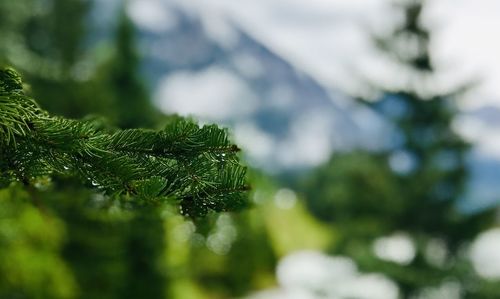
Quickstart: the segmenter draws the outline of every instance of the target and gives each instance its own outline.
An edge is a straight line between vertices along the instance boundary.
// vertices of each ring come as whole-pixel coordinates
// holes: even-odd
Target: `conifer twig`
[[[52,116],[38,107],[35,101],[24,94],[19,76],[11,69],[0,70],[0,148],[4,156],[4,163],[0,163],[1,173],[11,173],[10,180],[20,181],[24,178],[36,178],[44,176],[65,176],[78,177],[84,184],[112,196],[131,196],[137,204],[156,202],[172,197],[178,199],[190,216],[203,216],[210,210],[220,211],[237,209],[245,205],[245,192],[248,188],[245,179],[246,170],[240,163],[237,155],[239,148],[230,142],[226,131],[214,125],[210,125],[201,127],[191,121],[176,117],[160,131],[140,129],[114,130],[104,130],[91,121],[74,120]]]

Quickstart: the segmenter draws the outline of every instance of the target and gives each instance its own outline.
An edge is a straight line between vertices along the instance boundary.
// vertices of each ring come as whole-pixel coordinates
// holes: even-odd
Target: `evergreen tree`
[[[363,270],[384,273],[397,282],[404,298],[413,298],[424,295],[429,288],[439,286],[449,280],[458,281],[466,298],[490,298],[491,290],[482,292],[483,281],[473,274],[473,270],[463,255],[463,246],[492,223],[494,210],[489,210],[473,215],[460,212],[456,204],[463,197],[464,185],[467,179],[466,155],[469,145],[451,129],[451,123],[457,111],[454,101],[461,91],[442,92],[433,82],[435,72],[429,53],[429,32],[421,24],[422,1],[409,1],[404,3],[404,23],[393,32],[391,39],[378,39],[378,45],[400,65],[401,76],[408,76],[397,84],[378,88],[383,95],[379,100],[367,103],[393,123],[398,130],[397,142],[392,149],[379,153],[365,153],[361,152],[335,155],[327,166],[323,167],[305,183],[311,210],[321,218],[339,225],[342,235],[333,252],[351,256]],[[415,255],[406,265],[382,260],[373,253],[372,244],[378,238],[400,232],[410,235],[415,247]],[[437,242],[445,256],[439,261],[433,260],[433,251],[428,248]]]
[[[84,85],[79,76],[82,61],[85,55],[84,44],[87,29],[85,24],[90,7],[90,1],[82,0],[50,0],[44,5],[39,2],[35,1],[34,5],[44,6],[39,13],[34,15],[25,22],[21,32],[28,50],[33,56],[40,57],[43,63],[21,69],[30,83],[31,92],[49,112],[70,117],[81,117],[92,112],[96,112],[98,103],[94,102],[92,97],[84,93]],[[29,60],[31,57],[23,57],[23,60]]]
[[[28,13],[32,3],[27,0],[21,0],[18,4],[26,4],[26,17],[17,21],[17,26],[4,26],[11,29],[12,34],[25,40],[23,46],[30,55],[13,59],[6,53],[7,61],[17,61],[30,80],[30,90],[51,112],[71,117],[77,117],[92,113],[102,113],[109,121],[93,118],[95,127],[113,129],[110,122],[125,128],[141,126],[154,127],[160,119],[160,114],[152,108],[147,92],[138,75],[138,58],[134,50],[133,28],[123,12],[118,26],[113,53],[108,62],[97,70],[96,75],[89,78],[81,78],[82,65],[88,64],[89,54],[83,50],[87,29],[85,25],[90,5],[89,1],[75,0],[65,1],[53,0],[38,13]],[[82,290],[81,298],[121,298],[126,294],[138,297],[139,292],[150,298],[163,298],[165,291],[166,278],[158,262],[164,253],[164,224],[157,209],[137,206],[132,217],[110,217],[107,212],[88,208],[92,195],[74,184],[67,190],[68,180],[57,177],[52,183],[59,186],[44,201],[57,195],[62,200],[71,193],[74,200],[68,204],[55,203],[53,207],[64,220],[69,236],[63,248],[64,257],[71,267]],[[5,15],[20,10],[14,4],[4,4]],[[34,56],[47,63],[28,65],[22,59],[31,60]],[[95,273],[95,269],[101,269],[99,276]]]
[[[109,102],[113,104],[116,119],[115,123],[122,128],[147,127],[157,127],[162,115],[153,107],[147,90],[140,78],[139,58],[135,48],[135,33],[133,25],[127,17],[123,8],[120,13],[115,35],[112,55],[107,63],[102,66],[93,80],[98,84],[104,85],[102,89],[108,91]],[[159,211],[149,208],[144,208],[136,212],[128,225],[125,252],[126,276],[123,280],[124,290],[120,297],[145,298],[164,298],[168,290],[167,276],[164,269],[159,266],[166,247],[164,223]]]
[[[165,222],[161,215],[163,202],[144,203],[138,204],[122,199],[133,195],[118,195],[109,190],[104,197],[95,191],[102,188],[96,180],[70,174],[74,169],[67,169],[65,175],[55,171],[41,176],[30,183],[41,188],[17,186],[16,188],[29,188],[41,209],[50,211],[51,217],[59,219],[64,225],[65,232],[51,254],[60,258],[71,274],[68,278],[73,284],[61,280],[57,282],[69,286],[64,298],[170,298],[168,282],[171,275],[161,262],[166,249]],[[106,120],[95,117],[86,117],[83,122],[99,132],[116,133],[120,128],[157,127],[162,123],[168,126],[188,125],[192,129],[198,130],[191,122],[175,117],[164,117],[152,107],[147,90],[140,80],[139,57],[134,47],[134,27],[121,9],[115,36],[108,59],[87,77],[81,77],[80,72],[92,53],[84,48],[87,28],[84,24],[88,18],[89,2],[77,0],[66,1],[50,0],[52,4],[39,13],[30,12],[29,0],[19,0],[19,4],[26,4],[26,18],[18,21],[20,26],[10,26],[11,30],[25,41],[23,45],[31,55],[23,57],[28,60],[37,57],[46,63],[29,65],[20,57],[6,59],[8,63],[15,62],[29,79],[28,94],[37,98],[52,113],[69,117],[80,117],[92,112],[106,115]],[[247,262],[245,267],[226,267],[222,277],[213,277],[224,282],[221,286],[232,294],[244,294],[252,285],[246,278],[252,276],[253,263]],[[183,212],[197,217],[203,215],[211,208],[231,210],[222,199],[234,197],[241,205],[245,204],[238,194],[227,189],[228,194],[221,194],[205,205],[192,196],[184,196]],[[225,149],[214,143],[216,160],[223,161],[218,170],[235,167],[236,147],[230,146]],[[203,165],[203,174],[200,179],[210,176],[208,159]],[[245,253],[245,247],[231,252],[230,259]],[[192,255],[194,265],[206,257],[206,252],[200,251],[199,259]],[[200,146],[200,142],[193,139],[187,134],[187,142],[194,142],[189,146]],[[10,181],[19,179],[2,177],[5,186],[11,186]],[[249,230],[241,239],[247,243],[252,237]],[[199,284],[204,285],[202,276],[206,276],[211,270],[200,274]],[[15,8],[11,5],[4,5],[6,14]],[[198,176],[198,171],[194,168],[189,175]],[[200,136],[207,136],[209,131],[199,131]],[[66,46],[64,41],[71,37],[71,45]],[[244,228],[248,227],[244,220],[238,220]],[[20,282],[21,287],[26,287],[27,282]],[[233,287],[232,281],[237,281],[238,285]],[[13,294],[10,290],[5,297]],[[212,228],[206,227],[207,233]]]
[[[99,69],[96,80],[101,84],[105,85],[107,90],[111,92],[110,97],[117,115],[117,125],[122,128],[145,127],[152,127],[158,124],[160,120],[160,113],[152,105],[146,86],[141,82],[140,73],[140,61],[139,56],[135,47],[135,29],[133,25],[126,15],[123,8],[119,15],[112,55],[106,63]]]
[[[117,205],[125,210],[147,210],[152,205],[157,205],[170,199],[179,201],[182,214],[192,217],[204,216],[209,210],[224,211],[240,208],[246,204],[243,194],[247,188],[244,181],[245,171],[239,164],[236,154],[238,149],[228,141],[226,132],[214,126],[200,127],[190,121],[174,118],[160,131],[134,129],[122,130],[104,126],[96,120],[78,121],[52,116],[38,107],[35,102],[24,94],[19,77],[12,70],[3,70],[0,74],[0,141],[2,183],[4,187],[22,184],[43,198],[57,195],[58,189],[70,185],[73,178],[90,188],[95,189],[105,194],[103,206]],[[134,231],[138,227],[132,221],[130,234],[124,246],[134,254],[141,254],[141,250],[156,250],[155,229],[148,238],[137,238],[141,233]],[[133,259],[129,273],[144,268],[139,258],[136,265]],[[138,218],[142,226],[150,219],[156,224],[157,218]],[[93,224],[84,217],[82,228],[89,228]],[[57,188],[49,194],[42,192],[42,188]],[[90,248],[102,254],[106,247]],[[144,294],[145,290],[136,288],[134,292]],[[133,285],[125,285],[125,289],[133,290]],[[68,201],[68,197],[62,196],[61,201]],[[97,277],[95,273],[83,277]],[[82,214],[77,210],[75,219]],[[75,244],[76,237],[69,244]],[[147,284],[158,282],[154,279]],[[161,297],[156,292],[153,297]],[[112,290],[108,295],[117,293]],[[76,248],[83,249],[76,243]]]

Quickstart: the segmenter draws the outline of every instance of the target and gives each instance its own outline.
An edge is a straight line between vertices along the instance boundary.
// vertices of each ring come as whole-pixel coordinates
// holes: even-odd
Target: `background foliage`
[[[275,276],[279,261],[295,251],[307,249],[352,259],[362,273],[381,273],[396,284],[401,298],[439,298],[439,288],[458,284],[460,298],[499,298],[500,288],[497,280],[484,278],[476,273],[467,255],[467,248],[480,233],[496,225],[493,208],[472,214],[457,209],[468,176],[464,158],[470,146],[450,129],[456,112],[453,99],[467,88],[442,91],[425,85],[436,74],[428,50],[430,33],[419,22],[421,6],[418,2],[401,8],[405,16],[402,23],[387,37],[375,37],[374,42],[382,53],[412,73],[404,85],[387,85],[375,80],[367,82],[377,96],[359,101],[384,116],[396,129],[400,142],[392,148],[376,152],[361,150],[334,154],[328,163],[306,173],[272,177],[255,170],[251,172],[250,206],[237,213],[213,213],[243,209],[247,204],[240,192],[247,190],[244,169],[238,163],[239,154],[228,138],[228,133],[215,126],[200,127],[192,121],[162,114],[152,105],[146,82],[141,77],[140,59],[135,42],[135,30],[123,9],[118,12],[112,37],[99,47],[91,46],[89,14],[93,2],[83,0],[19,0],[0,2],[0,64],[12,66],[21,73],[24,85],[10,72],[2,72],[2,82],[14,80],[0,90],[0,119],[25,111],[20,122],[0,123],[0,188],[0,298],[238,298],[282,284]],[[390,260],[376,252],[376,245],[395,236],[411,242],[415,253],[407,260]],[[303,283],[313,298],[348,298],[356,295],[343,295]],[[418,51],[402,51],[396,45],[407,37],[416,43]],[[40,104],[40,109],[31,101],[32,97]],[[17,106],[27,109],[12,112]]]

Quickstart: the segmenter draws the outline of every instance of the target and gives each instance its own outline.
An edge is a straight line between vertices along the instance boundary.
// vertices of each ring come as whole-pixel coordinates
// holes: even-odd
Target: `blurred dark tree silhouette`
[[[88,70],[92,53],[84,47],[91,2],[83,0],[54,0],[45,5],[37,1],[24,0],[1,2],[1,15],[20,14],[2,24],[2,30],[13,40],[22,39],[26,57],[13,57],[12,50],[7,48],[2,54],[4,63],[13,64],[25,73],[32,95],[50,112],[69,117],[80,117],[93,113],[106,115],[108,124],[114,123],[124,128],[139,127],[154,127],[159,119],[160,114],[153,109],[146,89],[138,77],[139,70],[138,57],[134,49],[134,28],[122,12],[116,31],[113,54],[107,63],[96,71]],[[81,298],[121,298],[126,297],[165,298],[167,279],[158,266],[165,246],[163,222],[155,209],[147,209],[130,217],[112,217],[105,211],[89,207],[89,201],[94,195],[65,180],[56,181],[59,191],[41,195],[44,202],[51,202],[66,225],[67,239],[62,245],[62,254],[75,276]],[[28,60],[34,56],[44,63],[16,65],[15,61]],[[60,198],[56,202],[50,198]],[[40,295],[44,298],[52,297]]]
[[[118,19],[118,25],[115,34],[116,36],[112,54],[108,60],[97,72],[96,81],[104,85],[106,90],[109,92],[110,102],[113,103],[113,109],[117,109],[117,125],[123,128],[146,127],[153,127],[159,123],[161,114],[158,110],[153,107],[149,97],[149,93],[140,76],[140,58],[135,48],[135,28],[124,11],[120,11]]]
[[[114,51],[105,65],[99,66],[91,77],[86,78],[86,64],[90,64],[91,54],[84,47],[91,2],[82,0],[54,0],[49,11],[43,15],[32,18],[27,22],[26,35],[30,50],[41,56],[49,58],[52,63],[58,67],[55,77],[34,75],[28,77],[34,97],[40,100],[40,104],[51,112],[69,117],[81,117],[91,113],[105,115],[108,121],[123,128],[140,127],[153,127],[159,119],[159,113],[153,110],[148,94],[139,77],[138,56],[135,52],[134,28],[122,11],[115,32]],[[75,271],[76,277],[82,290],[81,298],[121,298],[128,295],[137,298],[143,295],[148,298],[164,298],[167,279],[160,271],[158,264],[163,253],[164,245],[163,239],[164,233],[163,222],[153,208],[134,214],[133,219],[117,221],[106,216],[106,211],[102,215],[82,209],[86,200],[80,202],[73,201],[74,206],[62,214],[68,226],[69,240],[64,250],[65,255]],[[101,275],[96,276],[95,269],[101,269]]]
[[[0,298],[170,298],[168,272],[163,262],[166,248],[166,230],[160,207],[142,206],[117,206],[99,194],[89,191],[77,181],[63,176],[55,176],[40,186],[30,187],[28,194],[7,189],[0,194],[0,202],[5,208],[5,213],[0,215],[0,240],[7,240],[0,252],[0,260],[4,261],[17,257],[13,249],[19,250],[19,267],[13,271],[13,265],[0,264]],[[74,118],[84,117],[100,129],[112,132],[117,128],[156,128],[165,123],[176,124],[181,118],[165,116],[153,108],[147,89],[140,78],[139,57],[135,49],[135,30],[124,11],[120,10],[111,51],[105,62],[96,65],[94,49],[87,49],[85,45],[91,0],[60,0],[42,1],[20,0],[0,2],[0,28],[1,32],[0,63],[12,65],[23,73],[31,95],[52,114]],[[186,198],[183,202],[184,209],[198,214],[207,210],[207,206],[190,206]],[[17,237],[28,245],[11,248],[13,235],[8,229],[18,229]],[[217,209],[232,210],[224,201],[224,192],[217,196]],[[13,217],[30,216],[10,227]],[[224,158],[235,166],[229,151]],[[210,173],[210,164],[198,166]],[[30,231],[36,223],[42,223],[38,230]],[[228,195],[235,200],[239,191]],[[33,234],[45,234],[48,238],[37,237]],[[34,201],[39,207],[31,207],[30,200]],[[192,146],[202,146],[194,139]],[[212,129],[219,140],[220,134]],[[5,169],[1,161],[0,170]]]
[[[397,140],[390,150],[378,153],[360,152],[334,155],[328,164],[319,168],[313,175],[301,182],[309,208],[319,218],[335,225],[343,233],[331,252],[349,256],[355,260],[363,271],[385,273],[398,284],[404,298],[413,298],[424,295],[429,288],[438,287],[449,280],[459,282],[465,298],[492,298],[492,294],[500,295],[500,288],[483,287],[489,284],[477,276],[464,255],[463,247],[482,231],[492,225],[495,211],[492,209],[473,214],[460,211],[457,204],[462,198],[467,177],[466,156],[469,145],[451,129],[451,124],[457,112],[455,101],[464,88],[444,92],[433,82],[436,74],[429,52],[430,32],[421,24],[423,1],[408,1],[403,4],[404,18],[402,24],[392,32],[390,38],[376,38],[376,45],[398,65],[399,74],[393,85],[388,86],[375,81],[374,87],[383,95],[374,101],[365,101],[369,106],[377,111],[397,128],[398,135],[393,139]],[[377,239],[396,233],[404,233],[409,235],[415,247],[415,255],[407,265],[379,259],[371,248]],[[437,263],[433,257],[437,253],[428,249],[435,242],[443,243],[444,258]]]

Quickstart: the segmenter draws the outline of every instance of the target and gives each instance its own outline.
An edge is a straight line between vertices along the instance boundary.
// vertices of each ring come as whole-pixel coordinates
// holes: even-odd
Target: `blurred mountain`
[[[143,59],[143,71],[159,108],[166,112],[195,116],[205,122],[217,122],[230,127],[237,141],[244,148],[251,165],[277,173],[301,170],[316,166],[328,160],[333,151],[342,151],[360,147],[375,150],[391,146],[397,136],[393,127],[376,113],[329,86],[324,86],[302,69],[273,51],[263,42],[246,31],[231,19],[213,12],[204,14],[188,5],[182,5],[182,1],[170,0],[137,0],[129,2],[127,12],[138,28],[138,38]],[[476,150],[470,155],[471,179],[467,198],[474,198],[474,203],[464,200],[464,208],[472,210],[493,204],[499,200],[500,188],[495,182],[500,176],[500,157],[484,156],[481,151]],[[97,5],[93,15],[100,37],[105,38],[112,27],[111,14],[117,10],[121,1],[115,0],[97,0]],[[491,124],[491,120],[498,122],[500,111],[489,109],[481,109],[468,116]]]
[[[333,92],[321,85],[309,75],[281,57],[236,24],[222,18],[207,18],[174,3],[163,1],[131,2],[128,12],[138,26],[140,40],[144,57],[145,74],[155,93],[156,102],[163,111],[197,116],[205,121],[215,121],[231,127],[238,142],[246,149],[250,159],[255,165],[269,170],[298,169],[314,166],[326,161],[333,150],[344,150],[361,146],[376,150],[388,143],[388,124],[364,106],[356,104],[340,92]],[[161,11],[157,21],[151,20]]]

